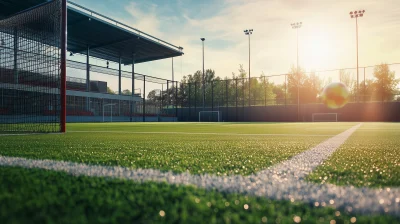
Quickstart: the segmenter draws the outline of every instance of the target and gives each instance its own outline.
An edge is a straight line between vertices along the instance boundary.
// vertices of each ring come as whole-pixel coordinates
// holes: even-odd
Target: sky
[[[251,76],[282,74],[287,73],[296,63],[296,52],[297,39],[296,30],[292,29],[290,24],[294,22],[302,22],[302,27],[298,30],[298,45],[299,65],[308,71],[356,67],[356,21],[349,16],[350,11],[365,10],[364,16],[358,20],[359,67],[379,64],[400,62],[400,7],[399,0],[220,0],[117,0],[73,0],[74,2],[178,46],[183,46],[184,56],[174,58],[175,80],[181,80],[182,76],[190,74],[202,69],[202,44],[200,38],[205,37],[205,67],[215,70],[217,76],[224,77],[237,73],[240,63],[248,70],[249,63],[249,40],[242,30],[249,29],[254,30],[250,40]],[[171,79],[171,58],[152,62],[137,64],[134,70],[140,73],[153,76]],[[116,85],[117,80],[113,80],[109,85]],[[400,65],[398,69],[397,75],[400,79]],[[371,70],[367,75],[373,74]]]

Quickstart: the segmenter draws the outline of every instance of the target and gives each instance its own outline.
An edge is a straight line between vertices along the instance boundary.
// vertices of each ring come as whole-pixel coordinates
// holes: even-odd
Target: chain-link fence
[[[294,70],[287,74],[275,75],[247,78],[222,79],[218,78],[208,81],[203,85],[201,81],[180,83],[178,91],[179,113],[180,120],[187,121],[198,121],[200,111],[218,111],[222,113],[224,118],[229,118],[228,121],[238,121],[249,120],[244,116],[252,116],[249,107],[274,106],[291,106],[296,105],[298,111],[302,105],[315,104],[321,103],[319,96],[325,86],[330,83],[335,82],[341,82],[346,85],[350,92],[349,103],[356,103],[385,102],[400,102],[400,64],[381,65],[375,66],[360,67],[357,77],[357,69],[352,68],[310,72],[298,71]]]

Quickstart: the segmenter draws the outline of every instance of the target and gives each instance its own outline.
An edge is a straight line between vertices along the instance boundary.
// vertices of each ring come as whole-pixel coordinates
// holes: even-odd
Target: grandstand
[[[158,121],[165,120],[172,121],[176,120],[176,113],[162,108],[171,108],[173,100],[167,100],[159,105],[146,105],[146,83],[155,83],[166,87],[166,92],[173,81],[135,73],[135,64],[181,56],[183,48],[174,45],[86,8],[72,2],[68,2],[67,9],[67,50],[71,55],[77,54],[86,56],[86,62],[67,61],[66,88],[66,122],[88,122],[105,121],[104,116],[114,116],[113,121]],[[10,130],[27,131],[59,131],[60,116],[64,113],[61,104],[62,94],[60,70],[61,56],[60,51],[62,43],[60,38],[61,10],[57,1],[36,0],[20,1],[0,0],[0,37],[1,41],[0,52],[0,92],[1,96],[0,113],[0,131]],[[92,73],[98,73],[118,77],[118,89],[114,95],[107,92],[107,80],[92,80]],[[24,123],[37,124],[53,123],[56,129],[40,128],[20,128]],[[124,95],[121,85],[123,78],[128,78],[131,83],[130,95]],[[107,60],[107,67],[97,66],[90,62],[94,59]],[[86,78],[76,78],[72,73],[77,69],[85,72]],[[119,69],[112,69],[108,67],[108,63],[114,63],[118,64]],[[135,86],[135,80],[139,80],[144,84],[139,87]],[[130,71],[122,71],[122,65],[131,67]],[[142,93],[134,92],[140,88]],[[43,29],[44,24],[48,30]]]

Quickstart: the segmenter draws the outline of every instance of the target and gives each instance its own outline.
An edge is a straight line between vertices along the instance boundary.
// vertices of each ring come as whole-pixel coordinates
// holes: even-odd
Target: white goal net
[[[220,120],[220,115],[219,111],[200,111],[199,114],[199,122],[219,122]]]
[[[338,114],[336,113],[313,113],[312,116],[312,121],[315,122],[337,122],[338,120]]]

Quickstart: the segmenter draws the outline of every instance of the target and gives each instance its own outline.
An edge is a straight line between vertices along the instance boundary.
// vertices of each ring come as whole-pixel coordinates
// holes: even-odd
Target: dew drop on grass
[[[263,216],[265,217],[262,217],[262,221],[263,223],[267,223],[267,217]]]
[[[293,221],[296,223],[300,223],[301,222],[301,218],[298,216],[294,216]]]

